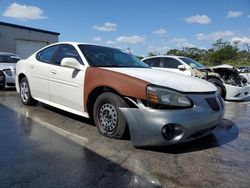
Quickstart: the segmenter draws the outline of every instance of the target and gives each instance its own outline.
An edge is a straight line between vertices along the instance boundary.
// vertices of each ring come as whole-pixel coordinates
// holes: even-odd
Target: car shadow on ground
[[[64,116],[75,120],[78,121],[94,126],[95,126],[94,124],[94,120],[93,122],[92,118],[87,118],[77,115],[74,114],[60,109],[53,107],[43,103],[40,103],[41,106],[47,110],[51,111],[55,113],[57,113]]]
[[[236,124],[230,120],[226,119],[224,119],[220,125],[210,134],[206,136],[193,141],[188,142],[179,144],[161,147],[149,147],[139,148],[139,149],[165,153],[177,154],[186,153],[205,150],[223,145],[233,141],[234,140],[238,138],[239,130]]]
[[[12,88],[5,88],[0,90],[1,91],[16,91],[16,88],[14,87]]]
[[[248,97],[243,100],[243,102],[247,102],[250,101],[250,94]]]
[[[0,103],[0,176],[1,188],[4,187],[120,187],[160,187],[160,183],[149,179],[142,175],[123,167],[119,162],[117,163],[85,147],[83,147],[49,130],[23,115],[16,112],[12,109]]]
[[[239,130],[236,124],[232,121],[227,119],[223,119],[222,123],[215,128],[212,133],[206,136],[193,141],[168,146],[150,147],[137,147],[137,149],[154,151],[157,152],[167,153],[178,154],[191,152],[204,150],[220,146],[228,143],[238,138]],[[85,118],[53,107],[42,103],[39,104],[44,108],[48,110],[59,114],[75,120],[81,122],[88,124],[91,126],[96,126],[91,118]],[[130,140],[130,136],[129,131],[127,128],[125,135],[122,139],[123,140]]]
[[[73,114],[69,112],[64,111],[60,109],[53,107],[43,103],[40,103],[41,106],[47,110],[54,112],[69,118],[73,119],[77,121],[82,122],[91,126],[95,126],[95,124],[93,118],[87,118]],[[121,139],[124,140],[130,140],[130,135],[128,127],[126,127],[124,135]]]

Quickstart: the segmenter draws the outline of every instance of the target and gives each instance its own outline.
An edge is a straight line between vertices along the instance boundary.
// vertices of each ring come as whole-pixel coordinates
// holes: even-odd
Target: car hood
[[[163,70],[159,70],[148,68],[105,68],[105,69],[116,72],[128,75],[148,82],[152,84],[170,88],[183,92],[207,92],[216,91],[216,87],[210,83],[204,80],[198,78],[186,76],[179,74]]]
[[[209,68],[215,69],[220,68],[231,69],[235,68],[233,66],[226,64],[222,64],[224,65],[213,66]]]
[[[0,70],[6,69],[10,69],[10,67],[14,67],[15,68],[16,67],[16,63],[0,63]]]

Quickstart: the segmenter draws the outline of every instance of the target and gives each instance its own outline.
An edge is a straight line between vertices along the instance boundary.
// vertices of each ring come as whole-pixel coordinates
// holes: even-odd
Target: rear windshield
[[[79,47],[83,54],[87,60],[90,66],[95,67],[119,67],[134,68],[132,67],[139,68],[149,68],[149,66],[135,57],[134,55],[124,52],[121,50],[113,48],[100,46],[92,45],[79,45]]]
[[[20,58],[16,57],[18,56],[6,55],[0,55],[0,63],[18,63],[16,62],[20,60]]]

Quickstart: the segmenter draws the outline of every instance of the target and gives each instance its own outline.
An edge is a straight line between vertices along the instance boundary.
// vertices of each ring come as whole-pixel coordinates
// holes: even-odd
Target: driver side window
[[[66,44],[62,44],[64,45],[60,45],[59,49],[56,54],[53,60],[53,64],[58,65],[60,65],[63,58],[70,57],[70,58],[74,58],[79,61],[82,65],[83,64],[81,59],[78,53],[74,47],[70,45]]]

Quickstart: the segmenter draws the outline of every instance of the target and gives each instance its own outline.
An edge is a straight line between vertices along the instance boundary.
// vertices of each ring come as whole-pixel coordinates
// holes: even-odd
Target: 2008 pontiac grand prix
[[[132,142],[134,146],[168,145],[187,141],[195,139],[210,133],[222,119],[224,112],[224,108],[223,101],[212,84],[198,78],[187,77],[174,73],[152,69],[132,55],[123,51],[118,49],[90,44],[72,43],[56,43],[40,50],[24,60],[18,61],[16,69],[17,73],[16,82],[17,90],[20,94],[21,100],[25,105],[31,105],[38,101],[42,102],[60,109],[85,117],[92,117],[99,132],[103,135],[113,138],[121,138],[124,134],[127,125],[130,132]]]

